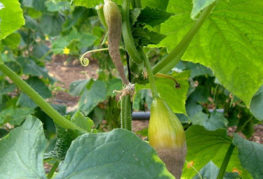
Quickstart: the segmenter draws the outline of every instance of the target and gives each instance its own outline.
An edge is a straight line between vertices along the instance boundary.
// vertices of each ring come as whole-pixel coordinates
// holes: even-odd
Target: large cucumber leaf
[[[206,131],[203,127],[199,126],[193,126],[188,129],[186,133],[187,149],[188,149],[187,153],[185,166],[183,172],[182,178],[192,178],[198,173],[195,171],[200,171],[209,161],[213,161],[216,166],[220,167],[223,161],[225,155],[231,143],[231,138],[227,136],[227,133],[225,129],[219,129],[215,131]],[[248,179],[252,177],[249,174],[241,165],[240,161],[238,157],[238,151],[235,149],[232,155],[229,163],[227,168],[227,172],[238,171],[242,177]]]
[[[254,179],[262,179],[263,177],[263,166],[262,168],[263,160],[263,154],[262,156],[263,150],[263,145],[243,139],[243,138],[236,134],[234,136],[234,143],[237,147],[239,152],[239,157],[243,167],[247,169],[252,175]]]
[[[141,2],[143,7],[146,7],[147,6],[152,8],[156,8],[164,10],[166,9],[169,2],[169,0],[142,0]]]
[[[26,120],[23,125],[12,130],[10,134],[0,140],[0,156],[1,160],[0,165],[0,179],[31,178],[45,178],[45,171],[43,165],[43,159],[44,151],[46,147],[46,140],[44,136],[43,127],[41,122],[37,119],[30,116]]]
[[[0,3],[0,40],[5,38],[6,37],[10,34],[19,29],[25,23],[23,15],[23,12],[20,6],[20,4],[18,0],[1,0]]]
[[[259,120],[262,121],[263,119],[263,109],[262,111],[263,107],[263,86],[262,86],[252,99],[251,103],[250,108],[251,113]]]
[[[262,61],[263,53],[263,1],[259,0],[230,0],[219,0],[217,3],[211,14],[205,22],[193,40],[186,53],[183,57],[183,60],[191,61],[195,63],[200,63],[211,68],[220,82],[230,91],[245,102],[249,106],[252,97],[263,83],[263,59]],[[176,14],[164,23],[161,28],[161,33],[168,36],[160,43],[160,46],[168,47],[170,50],[175,47],[192,26],[194,22],[190,17],[192,9],[192,0],[186,0],[184,1],[178,0],[169,1],[167,11]]]
[[[79,178],[93,179],[96,178],[123,178],[136,179],[141,178],[148,179],[159,178],[157,179],[166,178],[174,178],[168,171],[162,161],[158,157],[154,150],[145,142],[140,139],[134,134],[126,130],[121,129],[117,129],[110,132],[94,134],[84,134],[73,141],[68,151],[64,161],[60,167],[58,175],[54,178],[59,179],[70,178],[68,179]]]

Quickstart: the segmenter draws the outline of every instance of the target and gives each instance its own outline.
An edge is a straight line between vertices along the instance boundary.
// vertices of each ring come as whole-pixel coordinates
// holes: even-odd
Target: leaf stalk
[[[232,143],[231,143],[224,158],[223,163],[221,165],[218,176],[217,175],[217,179],[223,179],[224,177],[225,172],[231,157],[235,147],[236,146]]]
[[[48,116],[52,118],[55,123],[64,128],[69,129],[78,130],[83,132],[85,131],[64,117],[58,112],[48,103],[29,85],[23,80],[11,69],[3,63],[0,63],[0,71],[1,71],[13,81],[17,86],[37,104]]]

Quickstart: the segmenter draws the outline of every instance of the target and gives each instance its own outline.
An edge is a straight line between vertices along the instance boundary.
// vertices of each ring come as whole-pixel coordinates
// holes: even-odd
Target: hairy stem
[[[141,0],[131,0],[133,1],[132,5],[133,3],[133,8],[141,8],[142,7],[141,2]]]
[[[215,3],[214,3],[209,6],[203,11],[198,19],[189,31],[183,38],[180,42],[169,54],[153,67],[153,73],[155,74],[159,72],[164,73],[166,73],[170,71],[179,61],[185,52],[190,43],[195,35],[199,30],[202,25],[209,15],[211,11],[215,5]]]
[[[48,103],[30,86],[23,80],[12,70],[9,67],[2,63],[0,63],[0,71],[1,71],[13,81],[18,87],[36,103],[48,116],[52,118],[55,123],[64,128],[70,129],[77,130],[84,132],[84,130],[77,126],[73,123],[65,118],[59,113]]]
[[[141,48],[139,49],[136,48],[133,37],[131,33],[131,28],[129,20],[129,14],[130,0],[123,0],[123,22],[122,31],[125,47],[130,57],[136,62],[136,58],[138,61],[137,62],[143,61],[145,65],[148,75],[152,93],[153,97],[158,97],[158,94],[157,89],[155,83],[154,76],[152,70],[151,65],[148,59]],[[134,4],[140,5],[140,1],[133,0]]]
[[[225,156],[222,164],[220,168],[219,173],[217,177],[217,179],[223,179],[226,169],[230,160],[232,154],[234,150],[235,146],[233,143],[231,143]],[[252,117],[246,121],[241,127],[236,129],[235,133],[239,132],[246,126],[249,121],[253,119],[253,117]]]
[[[222,164],[220,168],[219,173],[217,177],[217,179],[223,179],[225,172],[231,157],[235,147],[236,146],[232,143],[231,143],[225,156]]]
[[[144,60],[145,68],[146,66],[147,73],[149,80],[152,93],[153,98],[157,98],[159,96],[158,93],[157,88],[155,82],[154,76],[153,74],[151,65],[148,58],[147,58],[142,50],[141,49],[140,53]]]
[[[127,96],[123,96],[121,100],[121,128],[123,128],[131,131],[132,129],[132,112],[131,99],[130,101],[131,96],[129,95],[125,95]]]

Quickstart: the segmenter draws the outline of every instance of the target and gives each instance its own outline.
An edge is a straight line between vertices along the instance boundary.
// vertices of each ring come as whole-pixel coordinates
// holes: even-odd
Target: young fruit
[[[186,151],[186,144],[185,133],[183,128],[180,122],[176,116],[169,107],[163,100],[159,98],[155,98],[152,103],[151,109],[151,113],[148,132],[149,140],[150,145],[156,150],[160,158],[165,162],[168,169],[177,179],[179,179],[181,175],[185,159]]]
[[[110,0],[106,0],[104,1],[105,3],[103,9],[106,23],[108,27],[108,43],[109,53],[115,66],[117,69],[124,84],[128,86],[129,82],[125,75],[125,74],[119,50],[119,46],[121,38],[121,34],[122,28],[121,30],[122,23],[122,19],[120,11],[118,7],[115,3]]]

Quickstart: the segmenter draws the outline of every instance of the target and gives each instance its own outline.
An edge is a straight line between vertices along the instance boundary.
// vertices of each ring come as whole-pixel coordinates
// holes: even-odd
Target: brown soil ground
[[[70,84],[74,81],[84,79],[93,78],[97,79],[97,73],[98,65],[96,60],[91,60],[89,65],[86,67],[82,67],[77,59],[67,63],[65,59],[66,59],[65,56],[55,56],[51,62],[46,65],[46,67],[48,70],[50,75],[58,80],[59,81],[55,84],[61,89],[62,87],[62,90],[55,90],[54,94],[53,102],[57,104],[62,104],[67,106],[69,111],[73,110],[77,107],[78,97],[73,97],[69,94],[67,92],[69,89]],[[255,132],[253,136],[249,139],[258,143],[263,143],[263,125],[259,125],[255,126]],[[141,121],[133,121],[133,130],[135,131],[139,131],[148,127],[148,121],[143,121],[139,120]],[[229,128],[229,134],[233,133],[235,129],[233,128]]]

